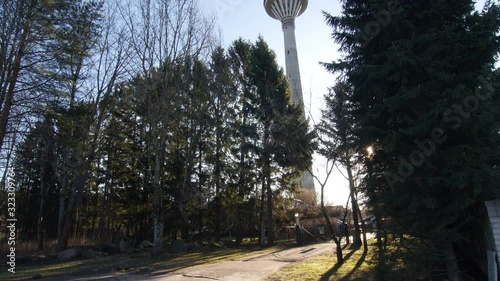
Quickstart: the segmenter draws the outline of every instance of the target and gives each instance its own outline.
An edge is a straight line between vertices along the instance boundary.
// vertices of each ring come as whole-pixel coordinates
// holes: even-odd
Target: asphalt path
[[[156,271],[151,273],[133,273],[116,276],[105,275],[81,278],[65,279],[63,280],[88,281],[125,281],[140,280],[163,281],[210,280],[233,281],[257,281],[262,279],[272,273],[290,264],[307,259],[314,256],[329,252],[333,254],[335,251],[335,243],[321,243],[319,244],[296,247],[259,254],[253,256],[227,261],[187,267],[173,271],[161,272]]]

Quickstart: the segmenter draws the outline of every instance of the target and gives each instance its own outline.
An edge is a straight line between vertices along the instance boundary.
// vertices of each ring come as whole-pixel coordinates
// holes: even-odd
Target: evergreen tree
[[[276,183],[276,176],[280,176],[282,184],[286,184],[288,188],[293,189],[290,178],[294,179],[299,175],[299,171],[305,171],[312,161],[312,144],[313,134],[308,131],[308,124],[300,120],[301,110],[299,106],[291,103],[291,92],[285,75],[282,69],[278,67],[274,53],[269,48],[261,36],[252,48],[250,63],[250,81],[254,91],[251,100],[253,104],[255,117],[258,122],[258,131],[260,136],[258,153],[261,178],[261,245],[263,244],[264,220],[264,213],[266,213],[268,246],[274,244],[274,233],[275,229],[273,217],[273,187]]]
[[[227,155],[231,155],[229,150],[234,141],[231,127],[234,123],[235,117],[234,107],[236,96],[236,85],[231,73],[231,68],[230,61],[223,48],[216,48],[212,54],[210,65],[211,74],[210,89],[210,109],[211,117],[213,124],[212,132],[214,133],[212,139],[213,151],[212,155],[208,160],[213,163],[213,179],[215,187],[215,240],[220,241],[222,217],[222,194],[227,194],[227,190],[223,190],[223,186],[227,186],[230,182],[230,174],[229,167],[232,165],[231,160]],[[232,211],[225,208],[228,213]]]
[[[100,157],[103,162],[99,170],[98,190],[97,195],[99,201],[94,210],[99,215],[98,222],[98,241],[107,241],[111,236],[113,228],[112,220],[126,223],[127,235],[133,233],[129,230],[134,230],[138,240],[151,239],[148,235],[150,222],[151,209],[148,203],[148,196],[151,191],[151,183],[146,173],[148,165],[147,159],[148,153],[143,153],[148,151],[145,141],[143,126],[139,114],[141,105],[136,103],[137,99],[132,96],[132,90],[124,84],[120,85],[113,95],[112,114],[106,123],[103,133],[103,142],[100,149],[102,151]]]
[[[211,130],[217,126],[213,121],[215,112],[211,110],[212,98],[210,94],[210,74],[209,67],[202,61],[198,58],[187,57],[184,61],[182,80],[182,87],[178,94],[183,97],[177,106],[180,110],[178,116],[181,116],[176,125],[179,129],[175,129],[178,136],[174,153],[176,161],[181,164],[182,169],[182,173],[176,173],[180,176],[176,188],[175,204],[171,208],[176,216],[177,226],[173,228],[174,232],[173,238],[176,239],[176,232],[180,232],[183,239],[187,239],[188,234],[191,227],[189,218],[192,212],[196,210],[198,206],[194,204],[194,199],[199,198],[198,193],[200,186],[196,184],[193,178],[195,178],[200,165],[206,165],[210,167],[209,169],[216,168],[218,163],[208,161],[212,153],[216,154],[217,144],[211,149],[210,144],[213,137]],[[210,188],[211,181],[206,181],[202,187],[206,189],[209,194],[213,194]],[[221,176],[220,174],[214,174],[214,181]]]
[[[14,161],[15,167],[17,167],[16,174],[17,179],[20,184],[19,192],[23,198],[22,202],[26,208],[19,209],[20,223],[20,227],[25,234],[23,239],[27,240],[36,239],[39,250],[44,250],[45,233],[48,238],[55,238],[56,234],[49,226],[57,223],[56,207],[57,205],[57,190],[54,163],[56,155],[55,149],[57,145],[53,128],[53,120],[48,116],[43,122],[37,122],[20,145]]]
[[[491,86],[493,82],[492,72],[499,49],[499,7],[490,3],[482,13],[474,11],[474,2],[470,0],[450,1],[364,1],[344,0],[342,15],[337,17],[326,14],[328,24],[333,27],[333,36],[347,55],[342,60],[327,65],[328,69],[345,73],[345,78],[354,88],[350,100],[357,108],[353,115],[360,127],[356,132],[359,150],[372,146],[374,153],[371,158],[365,158],[369,176],[365,183],[370,205],[394,220],[392,230],[399,234],[409,234],[427,247],[416,248],[432,252],[418,257],[440,256],[446,268],[449,280],[461,280],[453,245],[461,241],[465,222],[469,221],[469,209],[481,203],[480,196],[489,190],[498,179],[498,149],[495,143],[498,138],[498,95]],[[401,235],[400,245],[409,242]]]
[[[54,82],[48,90],[57,93],[60,98],[55,100],[57,109],[54,113],[58,115],[56,118],[61,126],[61,144],[67,144],[60,151],[64,160],[59,166],[61,170],[60,175],[61,187],[59,209],[58,236],[58,249],[63,250],[67,248],[69,237],[75,223],[77,212],[80,206],[96,154],[99,132],[104,116],[104,110],[99,110],[99,105],[102,105],[98,95],[92,102],[82,89],[84,81],[88,80],[89,70],[87,63],[90,59],[92,50],[96,42],[102,18],[102,1],[59,1],[55,5],[56,9],[49,20],[54,22],[53,39],[49,44],[55,59],[53,70],[46,70]],[[79,131],[74,131],[76,127]]]
[[[232,43],[228,50],[229,55],[231,62],[231,71],[236,87],[237,94],[235,108],[236,117],[232,126],[236,144],[231,150],[236,162],[235,166],[237,178],[235,181],[237,192],[236,198],[233,197],[237,210],[235,215],[238,219],[235,224],[236,240],[237,244],[241,243],[245,229],[253,228],[258,223],[254,217],[260,212],[256,210],[257,194],[255,193],[258,182],[257,156],[258,150],[257,144],[259,137],[257,130],[257,121],[254,114],[255,110],[252,101],[253,93],[250,79],[251,57],[252,44],[240,38]]]

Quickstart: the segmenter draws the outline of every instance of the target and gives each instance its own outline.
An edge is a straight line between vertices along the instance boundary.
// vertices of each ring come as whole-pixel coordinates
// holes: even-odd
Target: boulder
[[[224,245],[219,242],[210,242],[208,245],[209,249],[212,250],[216,250],[224,248]]]
[[[141,243],[139,243],[138,247],[141,249],[149,249],[153,247],[153,244],[147,240],[142,241]]]
[[[16,262],[20,264],[24,264],[33,262],[34,258],[32,256],[26,255],[18,255],[16,258]]]
[[[187,251],[197,251],[202,250],[202,246],[200,245],[196,242],[192,242],[190,243],[186,243],[186,247]]]
[[[237,247],[236,243],[234,241],[230,240],[228,241],[224,241],[223,245],[224,247],[233,248]]]
[[[82,257],[85,259],[91,259],[96,258],[102,256],[103,256],[104,253],[102,252],[96,251],[89,249],[87,250],[86,250],[82,253]]]
[[[175,240],[171,242],[172,251],[175,252],[185,252],[187,250],[186,245],[183,240]]]
[[[51,250],[48,254],[48,256],[50,259],[54,259],[57,258],[58,254],[56,250],[55,249]]]
[[[47,258],[47,256],[42,254],[36,256],[36,260],[40,261],[41,260],[46,260]]]
[[[101,245],[97,245],[95,248],[99,251],[110,254],[118,254],[120,253],[120,249],[119,245],[113,244],[99,244]]]
[[[76,258],[80,256],[82,252],[80,249],[76,248],[72,248],[59,252],[58,255],[58,259],[61,260],[68,260],[74,258]]]
[[[121,253],[127,253],[131,251],[133,247],[132,242],[133,241],[129,240],[122,239],[120,242],[119,248]]]

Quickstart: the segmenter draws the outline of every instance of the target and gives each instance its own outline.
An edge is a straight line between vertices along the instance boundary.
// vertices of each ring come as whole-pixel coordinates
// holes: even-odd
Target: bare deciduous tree
[[[318,173],[314,173],[311,171],[309,171],[319,184],[321,188],[320,201],[321,212],[326,222],[327,227],[329,232],[336,245],[337,264],[343,264],[343,256],[341,242],[341,234],[337,237],[333,226],[328,215],[324,202],[324,190],[330,176],[334,170],[335,166],[335,159],[331,160],[332,159],[327,159],[325,166],[326,177],[323,181],[319,178]]]
[[[75,104],[78,92],[89,105],[88,112],[88,121],[85,125],[85,129],[88,133],[87,139],[82,141],[76,173],[72,190],[61,189],[59,216],[58,249],[65,249],[68,244],[69,235],[74,225],[77,211],[80,205],[85,188],[88,184],[93,163],[98,153],[99,139],[103,124],[109,111],[109,98],[114,90],[116,84],[127,77],[128,73],[127,65],[130,57],[130,49],[128,43],[126,29],[117,23],[114,11],[118,9],[115,3],[109,2],[105,7],[106,11],[105,16],[100,22],[100,27],[94,38],[87,38],[93,42],[87,56],[82,56],[79,64],[86,67],[84,76],[83,69],[81,79],[75,75],[73,85],[81,84],[81,88],[76,86],[72,87],[70,104]],[[65,199],[69,194],[69,200]]]

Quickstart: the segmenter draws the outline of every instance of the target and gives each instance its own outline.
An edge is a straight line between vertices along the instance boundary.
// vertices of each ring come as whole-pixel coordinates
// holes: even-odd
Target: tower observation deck
[[[264,0],[264,6],[268,15],[277,20],[281,21],[284,35],[285,58],[286,68],[286,72],[292,92],[292,101],[297,104],[304,106],[300,72],[295,34],[295,19],[305,11],[308,5],[308,0]],[[301,181],[302,187],[306,189],[314,192],[314,181],[312,175],[306,171],[302,176]],[[305,111],[302,117],[303,122],[305,120]]]

